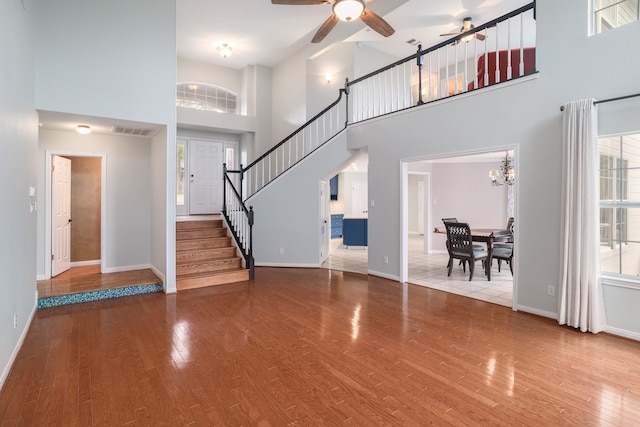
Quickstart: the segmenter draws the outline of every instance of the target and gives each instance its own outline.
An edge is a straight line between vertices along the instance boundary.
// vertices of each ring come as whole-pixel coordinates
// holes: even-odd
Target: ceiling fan
[[[472,17],[465,17],[463,20],[463,25],[459,32],[454,32],[450,33],[440,34],[440,36],[453,36],[462,34],[471,30],[476,27],[471,23],[472,21]],[[485,40],[486,36],[479,33],[475,33],[469,36],[464,37],[457,41],[456,44],[460,42],[460,41],[464,41],[468,42],[474,37],[481,41]]]
[[[324,39],[340,20],[349,22],[359,18],[373,30],[385,37],[392,35],[395,31],[384,19],[372,11],[367,9],[363,0],[272,0],[272,4],[289,5],[309,5],[332,4],[332,14],[319,28],[312,39],[312,43],[319,43]],[[374,0],[365,0],[368,2]]]

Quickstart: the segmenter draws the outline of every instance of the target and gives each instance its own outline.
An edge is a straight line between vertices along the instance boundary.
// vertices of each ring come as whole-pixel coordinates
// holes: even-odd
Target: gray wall
[[[0,71],[0,145],[2,152],[0,159],[1,178],[0,183],[0,243],[0,341],[0,388],[7,377],[12,362],[26,333],[30,318],[35,311],[36,303],[36,212],[30,212],[30,204],[35,202],[35,197],[29,197],[29,187],[36,188],[37,175],[36,171],[38,118],[35,110],[33,41],[33,7],[23,8],[20,1],[2,1],[0,5],[0,56],[2,63]],[[17,324],[14,329],[14,315],[17,315]]]

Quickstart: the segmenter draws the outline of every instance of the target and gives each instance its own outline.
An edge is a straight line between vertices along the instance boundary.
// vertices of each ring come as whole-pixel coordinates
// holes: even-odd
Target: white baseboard
[[[557,313],[550,312],[526,306],[521,305],[517,305],[516,308],[517,311],[521,311],[549,318],[556,320],[558,319],[558,317]]]
[[[7,378],[21,348],[23,344],[37,309],[38,294],[37,289],[35,293],[35,297],[34,305],[28,319],[22,332],[12,352],[7,364],[4,368],[2,374],[0,377],[0,389],[1,391]]]
[[[108,268],[103,271],[106,273],[121,272],[128,271],[146,269],[151,269],[151,265],[149,264],[144,264],[140,265],[137,265],[125,266]]]
[[[391,280],[395,281],[400,282],[400,277],[397,275],[393,275],[372,270],[368,270],[368,274],[371,275]]]
[[[299,268],[319,268],[322,266],[319,264],[294,263],[281,263],[263,262],[259,262],[261,263],[256,262],[255,265],[257,267],[276,267]]]
[[[607,326],[604,331],[611,334],[638,341],[640,341],[640,333],[622,329],[614,327]]]
[[[150,266],[150,268],[157,277],[161,280],[164,285],[165,282],[165,275],[161,272],[154,266]]]
[[[88,266],[93,265],[99,265],[101,264],[101,260],[99,259],[97,260],[91,260],[85,261],[71,262],[70,265],[72,267]]]

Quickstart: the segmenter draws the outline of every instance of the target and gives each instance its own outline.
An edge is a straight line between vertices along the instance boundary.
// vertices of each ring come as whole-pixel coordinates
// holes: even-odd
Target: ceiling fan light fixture
[[[226,58],[232,54],[232,47],[227,43],[222,43],[224,44],[218,46],[216,49],[219,54],[225,58]]]
[[[333,12],[340,20],[349,22],[350,21],[358,19],[362,14],[365,8],[364,2],[361,0],[337,0],[333,6]]]

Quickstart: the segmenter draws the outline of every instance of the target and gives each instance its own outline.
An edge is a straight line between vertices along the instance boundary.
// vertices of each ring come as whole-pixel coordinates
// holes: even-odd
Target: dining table
[[[489,282],[491,279],[492,251],[494,242],[513,242],[513,232],[507,229],[485,228],[471,228],[471,233],[472,241],[477,242],[486,242],[488,255],[487,258],[487,267],[485,273]],[[435,227],[434,233],[443,234],[447,235],[446,229],[443,225],[439,227]]]

